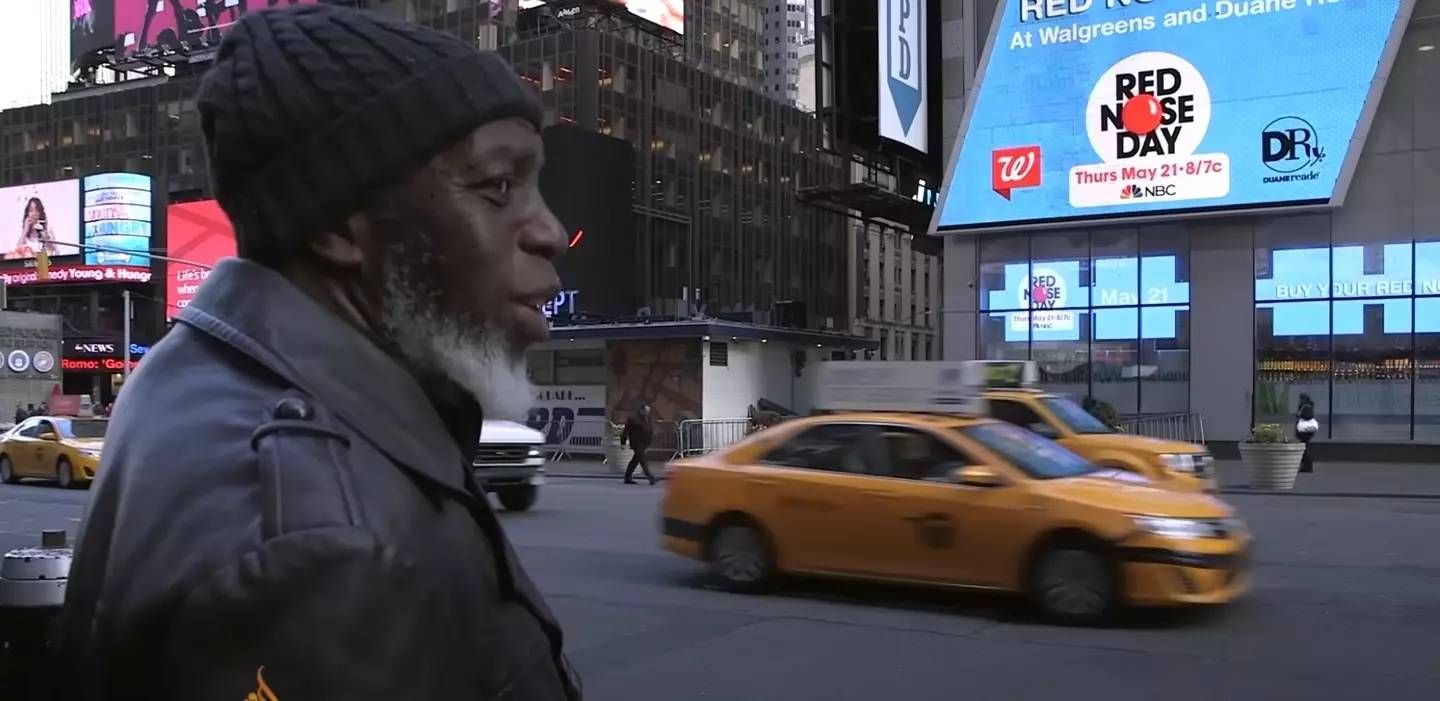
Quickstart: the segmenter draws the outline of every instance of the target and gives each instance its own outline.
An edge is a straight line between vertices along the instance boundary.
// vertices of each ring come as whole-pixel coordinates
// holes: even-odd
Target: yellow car
[[[53,479],[63,488],[73,488],[93,481],[99,466],[102,445],[108,422],[103,419],[37,416],[32,417],[17,425],[0,437],[0,481],[12,484],[25,477]]]
[[[1158,439],[1115,432],[1068,397],[1032,389],[1015,388],[1011,389],[988,389],[983,394],[990,416],[1025,428],[1057,442],[1097,465],[1131,471],[1152,479],[1157,487],[1187,492],[1212,492],[1216,490],[1213,459],[1204,446],[1181,441]]]
[[[985,418],[903,413],[843,413],[793,420],[756,434],[725,450],[671,464],[662,511],[662,545],[668,551],[707,562],[717,583],[736,591],[760,591],[783,572],[1026,592],[1047,613],[1069,622],[1099,621],[1120,605],[1225,604],[1248,589],[1247,561],[1252,537],[1227,506],[1213,497],[1153,488],[1149,479],[1126,471],[1101,469],[1072,452],[1017,426]]]

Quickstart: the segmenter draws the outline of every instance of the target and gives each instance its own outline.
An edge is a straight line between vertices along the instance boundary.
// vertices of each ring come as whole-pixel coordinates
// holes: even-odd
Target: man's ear
[[[363,214],[358,213],[348,218],[344,227],[337,230],[324,232],[313,238],[309,244],[311,251],[322,260],[332,265],[344,268],[359,267],[367,262],[365,252],[372,240],[372,232],[368,218]]]

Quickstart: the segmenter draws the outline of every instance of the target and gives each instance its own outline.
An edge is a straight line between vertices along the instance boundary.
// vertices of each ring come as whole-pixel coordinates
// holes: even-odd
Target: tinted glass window
[[[66,438],[93,439],[104,438],[109,421],[99,420],[61,420],[56,423],[60,426],[61,435]]]
[[[971,463],[967,456],[956,448],[930,433],[903,427],[889,426],[880,428],[880,436],[882,440],[881,463],[872,470],[877,475],[909,479],[936,480],[947,480],[950,471]]]
[[[41,424],[37,421],[26,421],[18,430],[19,435],[32,438],[35,438],[39,436],[41,432]]]
[[[1069,398],[1057,397],[1047,397],[1042,400],[1048,409],[1055,414],[1058,419],[1070,427],[1074,432],[1082,434],[1099,434],[1112,432],[1107,426]]]
[[[781,466],[862,474],[866,472],[866,461],[862,454],[867,435],[872,429],[868,426],[852,424],[827,424],[807,429],[773,450],[761,461],[766,464]]]
[[[1079,476],[1094,470],[1093,466],[1080,456],[1057,444],[1018,427],[1004,423],[988,423],[959,429],[965,435],[1013,464],[1031,477],[1037,479],[1048,479]]]
[[[996,419],[1029,429],[1033,424],[1044,423],[1037,413],[1021,402],[1006,400],[988,400],[990,414]]]

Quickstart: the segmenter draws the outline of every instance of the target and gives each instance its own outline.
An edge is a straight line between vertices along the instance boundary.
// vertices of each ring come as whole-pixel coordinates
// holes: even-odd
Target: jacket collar
[[[426,378],[424,384],[362,332],[325,309],[279,273],[250,261],[229,257],[218,264],[190,304],[178,315],[178,320],[244,353],[309,395],[395,461],[441,485],[465,495],[465,472],[480,426],[479,407],[445,381]]]

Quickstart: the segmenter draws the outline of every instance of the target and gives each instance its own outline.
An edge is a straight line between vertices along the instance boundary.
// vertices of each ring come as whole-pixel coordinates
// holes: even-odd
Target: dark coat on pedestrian
[[[625,444],[628,440],[629,445],[636,451],[642,451],[649,448],[652,443],[654,430],[650,415],[636,411],[628,418],[622,432],[621,443]]]
[[[128,382],[113,423],[68,586],[60,672],[72,685],[63,699],[241,699],[322,700],[355,699],[556,701],[581,697],[562,651],[562,632],[513,551],[468,466],[482,424],[477,405],[447,383],[422,383],[376,344],[268,268],[234,259],[221,262],[173,329]]]

